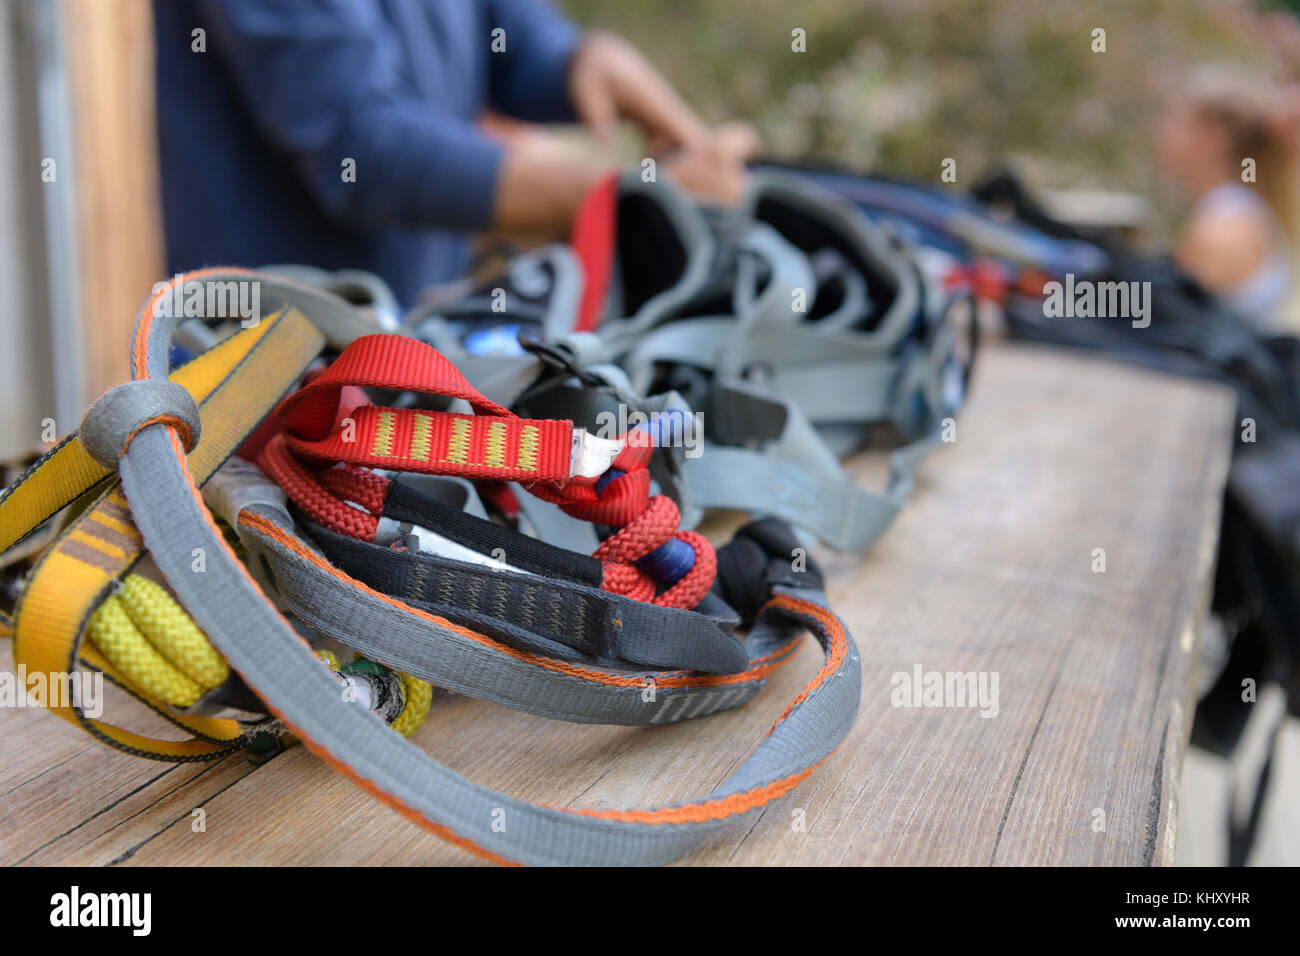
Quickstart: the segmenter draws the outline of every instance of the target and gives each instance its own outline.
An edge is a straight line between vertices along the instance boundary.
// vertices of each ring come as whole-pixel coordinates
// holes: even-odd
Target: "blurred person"
[[[511,232],[565,229],[587,190],[611,169],[581,148],[532,123],[581,122],[601,140],[624,118],[638,125],[654,148],[669,151],[660,164],[687,188],[718,203],[735,202],[745,187],[744,161],[757,149],[757,137],[745,123],[710,129],[634,47],[607,32],[583,32],[541,0],[154,0],[159,145],[167,261],[170,273],[211,265],[256,265],[285,262],[373,271],[385,279],[403,305],[410,306],[422,288],[460,275],[469,264],[471,232],[490,228]],[[480,121],[487,111],[527,122],[488,130]]]
[[[1174,256],[1180,267],[1217,294],[1258,332],[1275,333],[1297,328],[1289,304],[1295,285],[1295,252],[1300,246],[1300,224],[1297,220],[1297,161],[1294,132],[1296,115],[1294,94],[1256,85],[1233,71],[1209,69],[1198,72],[1178,94],[1156,130],[1156,149],[1162,166],[1194,201],[1178,236]],[[1243,159],[1255,160],[1255,182],[1243,182]]]

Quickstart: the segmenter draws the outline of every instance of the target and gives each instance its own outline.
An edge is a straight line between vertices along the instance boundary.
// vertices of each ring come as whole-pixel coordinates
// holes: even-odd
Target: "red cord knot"
[[[716,553],[706,538],[696,532],[679,530],[680,512],[673,500],[661,494],[651,496],[648,466],[653,449],[648,443],[629,439],[627,445],[609,470],[613,476],[595,484],[572,484],[528,487],[533,494],[555,503],[575,518],[618,528],[593,554],[602,561],[604,572],[601,588],[633,599],[666,607],[693,609],[711,588],[716,576]],[[695,558],[685,573],[660,594],[657,580],[636,562],[656,551],[674,538],[689,546]]]
[[[665,495],[653,495],[645,511],[603,542],[594,553],[604,566],[602,589],[663,607],[694,608],[711,588],[716,575],[716,555],[710,542],[696,531],[678,530],[679,508]],[[654,578],[634,563],[674,538],[686,544],[694,551],[695,559],[689,570],[675,583],[661,594],[656,594],[657,584]]]

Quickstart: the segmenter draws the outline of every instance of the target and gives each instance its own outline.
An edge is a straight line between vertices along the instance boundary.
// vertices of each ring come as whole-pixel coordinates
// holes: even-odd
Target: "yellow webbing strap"
[[[70,673],[81,658],[195,735],[194,740],[168,741],[146,737],[86,716],[78,707],[48,700],[49,709],[114,747],[139,756],[172,761],[209,760],[241,747],[242,736],[235,721],[168,714],[139,692],[104,655],[89,645],[82,647],[82,637],[92,613],[141,556],[143,545],[116,477],[112,477],[91,507],[67,528],[34,566],[17,608],[13,630],[15,663],[25,665],[28,673]],[[178,370],[171,378],[189,389],[199,406],[202,425],[198,443],[187,459],[197,481],[204,482],[243,441],[250,426],[262,420],[300,376],[323,345],[322,335],[294,308],[266,318]],[[40,475],[54,466],[53,452],[23,478],[34,487],[15,505],[13,493],[0,500],[0,525],[10,529],[19,519],[6,513],[12,508],[29,522],[59,511],[58,495],[67,496],[80,482],[100,480],[83,470],[73,482]],[[70,467],[76,467],[81,459],[69,457]],[[17,541],[27,532],[19,529],[13,537]]]
[[[84,449],[77,433],[73,432],[65,437],[0,494],[0,554],[37,530],[47,520],[99,483],[110,479],[114,474],[95,461]],[[188,389],[199,405],[213,392],[225,377],[269,330],[268,323],[277,317],[272,317],[225,340],[173,372],[169,378]]]

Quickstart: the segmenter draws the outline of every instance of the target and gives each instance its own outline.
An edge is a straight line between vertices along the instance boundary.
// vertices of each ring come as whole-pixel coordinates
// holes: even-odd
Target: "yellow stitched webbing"
[[[0,496],[0,517],[4,518],[0,547],[10,546],[99,483],[104,486],[92,505],[62,533],[33,571],[19,609],[17,623],[0,614],[0,636],[22,635],[15,643],[15,662],[24,662],[30,672],[72,660],[97,670],[175,725],[195,735],[195,740],[158,741],[87,717],[74,707],[50,706],[52,710],[118,749],[161,760],[197,760],[217,758],[240,748],[245,740],[235,721],[174,713],[170,707],[186,707],[228,678],[229,666],[168,591],[143,576],[128,574],[114,591],[114,582],[138,559],[144,548],[114,476],[91,459],[75,434],[68,436]],[[176,371],[171,378],[189,389],[202,409],[201,443],[190,456],[190,468],[206,476],[235,448],[250,421],[262,418],[320,348],[317,334],[295,310],[277,314],[227,340]],[[421,725],[431,706],[432,685],[402,673],[405,705],[392,726],[407,737]],[[78,611],[89,615],[85,631],[91,642],[82,643]]]
[[[154,703],[93,644],[82,645],[81,635],[94,610],[143,553],[143,544],[130,519],[129,506],[115,478],[110,476],[92,506],[67,528],[34,566],[16,611],[13,631],[15,664],[24,663],[28,673],[70,673],[81,659],[150,703]],[[189,467],[201,483],[240,445],[245,433],[270,412],[322,347],[323,338],[297,310],[289,309],[267,317],[181,368],[171,377],[189,389],[199,404],[202,423],[200,440],[189,456]],[[79,708],[49,700],[50,710],[120,750],[157,759],[179,761],[213,759],[240,747],[242,735],[235,721],[167,714],[168,720],[195,733],[195,740],[169,741],[150,738],[87,717]],[[30,470],[17,488],[0,499],[0,524],[15,541],[29,530],[23,523],[42,521],[68,503],[58,496],[79,495],[100,479],[83,470],[68,481],[56,472],[77,468],[80,459],[65,450],[74,446],[86,457],[74,435]]]
[[[77,434],[73,433],[64,438],[0,494],[0,554],[99,483],[114,475],[93,460],[84,449]],[[225,340],[172,373],[171,380],[186,387],[199,403],[211,395],[225,377],[269,331],[276,315]]]

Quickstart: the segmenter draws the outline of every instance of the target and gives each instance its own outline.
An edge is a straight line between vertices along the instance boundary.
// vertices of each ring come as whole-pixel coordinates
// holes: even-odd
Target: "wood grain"
[[[109,388],[130,378],[127,348],[137,314],[154,283],[165,277],[156,126],[152,7],[149,0],[63,0],[61,21],[66,32],[66,57],[72,113],[72,133],[76,156],[76,191],[80,294],[86,368],[85,394],[93,400]]]
[[[833,602],[853,630],[863,657],[863,690],[860,720],[841,748],[797,791],[743,820],[683,862],[699,864],[1166,864],[1174,857],[1178,785],[1189,727],[1196,639],[1207,604],[1231,434],[1232,399],[1216,388],[1049,350],[1003,347],[986,353],[954,443],[926,463],[911,506],[865,560],[827,554]],[[0,817],[10,824],[0,841],[0,861],[153,864],[413,864],[478,862],[382,806],[300,748],[254,770],[234,759],[209,770],[142,765],[67,737],[76,732],[46,715],[21,712],[0,736]],[[809,640],[760,698],[741,710],[666,728],[589,727],[545,721],[464,698],[441,697],[414,742],[454,770],[519,797],[567,807],[641,806],[678,801],[711,790],[739,764],[820,662]],[[973,709],[892,707],[891,674],[923,670],[997,673],[998,714],[985,718]],[[854,465],[866,481],[879,479],[882,460],[872,455]],[[206,809],[206,832],[193,832],[190,809]],[[1106,572],[1092,571],[1094,548],[1106,549]]]

